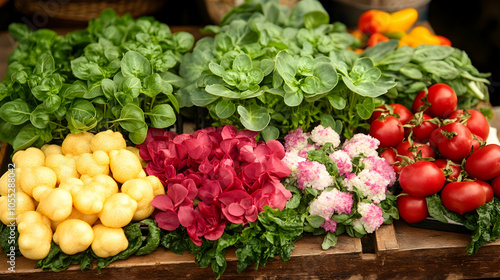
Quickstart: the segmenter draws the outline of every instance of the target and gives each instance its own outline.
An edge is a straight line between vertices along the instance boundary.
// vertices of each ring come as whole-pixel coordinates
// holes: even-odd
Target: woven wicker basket
[[[167,0],[145,0],[141,1],[127,0],[104,0],[106,1],[92,0],[50,0],[46,1],[36,0],[15,0],[15,7],[22,13],[28,15],[38,15],[45,16],[49,18],[63,21],[76,22],[87,22],[91,19],[99,16],[102,11],[107,8],[113,9],[120,15],[128,13],[135,17],[152,14],[161,8]]]
[[[211,20],[214,24],[218,24],[222,18],[229,10],[235,6],[243,4],[245,2],[242,0],[204,0],[207,10],[209,16]],[[292,8],[299,0],[280,0],[281,5],[286,5]]]

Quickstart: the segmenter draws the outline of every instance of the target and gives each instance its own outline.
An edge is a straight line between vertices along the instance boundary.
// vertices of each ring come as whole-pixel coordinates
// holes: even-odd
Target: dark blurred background
[[[454,47],[464,50],[470,57],[474,66],[480,71],[492,73],[490,91],[490,100],[493,105],[500,106],[500,1],[486,0],[467,1],[463,0],[433,0],[429,2],[423,0],[414,2],[426,3],[423,7],[418,8],[422,20],[427,20],[436,33],[449,38]],[[154,12],[149,14],[171,26],[182,25],[189,25],[202,26],[213,23],[207,9],[205,0],[166,0],[164,5]],[[11,22],[21,22],[25,21],[32,22],[34,18],[19,12],[26,7],[22,5],[16,9],[15,0],[0,0],[0,23],[0,32],[6,31],[8,26]],[[341,2],[349,2],[349,0],[319,0],[330,14],[333,21],[341,21],[347,24],[357,21],[357,16],[345,9]],[[61,21],[50,18],[39,18],[45,28],[53,28],[68,27],[73,28],[86,27],[71,22]],[[65,3],[72,2],[72,0],[37,0],[41,3]]]

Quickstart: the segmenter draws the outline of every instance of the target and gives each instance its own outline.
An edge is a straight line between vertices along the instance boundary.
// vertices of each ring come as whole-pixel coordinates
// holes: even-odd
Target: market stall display
[[[468,230],[472,239],[463,254],[472,255],[498,239],[500,218],[499,181],[500,145],[491,143],[489,120],[493,114],[488,102],[487,73],[479,73],[465,53],[434,34],[418,38],[414,9],[390,13],[372,11],[360,21],[360,30],[348,30],[341,22],[330,23],[329,15],[316,0],[302,0],[291,8],[274,1],[248,1],[228,11],[218,24],[203,28],[212,35],[197,39],[188,32],[171,32],[170,27],[151,18],[120,17],[110,9],[90,21],[87,28],[62,35],[46,29],[34,31],[15,23],[9,29],[19,46],[10,54],[6,77],[0,84],[0,139],[13,147],[11,162],[0,180],[1,250],[36,261],[36,269],[59,271],[71,269],[77,263],[83,271],[121,266],[114,261],[145,255],[160,259],[159,251],[191,256],[188,262],[211,270],[221,278],[228,267],[239,274],[254,265],[257,270],[279,257],[283,262],[303,257],[299,245],[312,241],[333,259],[383,250],[380,246],[364,249],[381,230],[397,222],[417,223],[432,218],[443,224],[453,221]],[[193,113],[204,112],[205,127],[197,127],[193,133],[184,133],[178,120],[198,119]],[[352,249],[343,252],[342,242],[352,243]],[[9,205],[23,203],[15,212]],[[468,196],[456,195],[466,188]],[[86,238],[74,239],[76,231]],[[10,202],[9,192],[18,199]],[[452,167],[460,169],[453,177]]]

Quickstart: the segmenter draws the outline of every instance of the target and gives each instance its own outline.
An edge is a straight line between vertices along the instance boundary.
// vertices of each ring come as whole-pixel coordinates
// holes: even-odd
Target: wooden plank
[[[383,244],[377,247],[377,266],[392,268],[392,274],[379,273],[382,280],[386,277],[396,278],[429,279],[469,279],[496,278],[500,277],[500,242],[494,242],[484,245],[475,255],[466,255],[466,247],[470,242],[470,235],[466,234],[441,231],[411,227],[403,221],[397,221],[392,225],[383,226],[375,235],[377,244]],[[396,242],[397,246],[384,246],[386,239],[392,245]]]
[[[236,271],[237,260],[234,249],[227,252],[226,256],[228,263],[226,271],[221,279],[286,279],[330,279],[334,275],[344,278],[359,275],[372,275],[376,272],[369,268],[364,272],[358,268],[374,262],[374,258],[367,254],[362,253],[362,247],[360,239],[346,236],[340,236],[337,246],[328,250],[321,250],[322,236],[306,236],[297,242],[291,258],[288,262],[283,263],[279,257],[256,270],[252,267],[248,267],[242,274]],[[96,269],[81,271],[79,266],[74,265],[64,271],[56,272],[44,272],[39,269],[34,269],[36,262],[22,257],[16,259],[15,273],[9,272],[7,260],[5,254],[0,255],[0,279],[7,276],[11,279],[88,279],[92,277],[103,277],[107,279],[142,278],[146,275],[148,279],[162,279],[166,277],[178,279],[216,279],[211,268],[201,268],[194,261],[194,255],[187,253],[180,255],[160,248],[148,256],[135,256],[123,261],[117,261],[104,268],[99,275]]]

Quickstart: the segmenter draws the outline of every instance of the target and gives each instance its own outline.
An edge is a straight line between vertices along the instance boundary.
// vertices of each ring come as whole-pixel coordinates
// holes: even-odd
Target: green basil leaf
[[[310,225],[314,227],[314,228],[318,228],[324,223],[325,219],[323,217],[316,215],[309,215],[311,216],[307,216],[306,219]]]
[[[324,238],[322,245],[321,245],[323,250],[326,250],[330,248],[335,246],[337,243],[338,239],[336,234],[328,231]]]
[[[98,82],[89,86],[87,91],[84,95],[83,98],[88,99],[92,99],[103,95],[101,84]]]
[[[55,70],[55,64],[54,59],[51,54],[47,53],[42,53],[44,54],[41,54],[37,61],[36,65],[34,69],[34,74],[40,76],[44,77],[49,75],[53,73]]]
[[[231,90],[223,85],[219,84],[213,84],[205,87],[206,92],[219,97],[223,97],[232,99],[236,99],[240,98],[240,93]]]
[[[13,142],[13,146],[14,152],[26,149],[32,146],[33,144],[39,140],[40,136],[37,129],[31,124],[25,124],[27,125],[23,126],[17,135]]]
[[[47,112],[52,113],[56,111],[61,105],[62,100],[61,99],[58,95],[51,95],[46,99],[44,100],[42,104],[44,105]]]
[[[225,71],[224,67],[223,67],[218,64],[214,63],[210,63],[209,66],[210,71],[214,74],[218,76],[222,77]]]
[[[41,129],[45,129],[50,121],[50,117],[49,113],[43,104],[39,104],[33,111],[30,116],[30,120],[33,125],[37,128]]]
[[[158,73],[154,73],[144,79],[143,87],[141,91],[145,94],[150,97],[154,97],[162,91],[164,87],[164,82],[160,75]]]
[[[91,69],[92,65],[84,55],[73,60],[71,60],[71,69],[73,73],[74,76],[82,80],[89,80],[91,75]]]
[[[68,86],[63,90],[62,89],[62,94],[61,96],[65,99],[71,100],[77,98],[81,98],[86,94],[88,90],[86,85],[83,81],[77,80],[72,84]]]
[[[270,120],[270,116],[268,111],[266,108],[255,105],[251,105],[246,107],[240,105],[236,108],[240,116],[241,122],[245,128],[254,131],[260,131],[264,129],[269,124]]]
[[[139,78],[132,76],[126,76],[123,81],[119,89],[121,91],[125,94],[133,98],[135,98],[139,96],[141,89],[141,81]]]
[[[189,51],[190,51],[193,46],[195,40],[193,35],[191,33],[185,32],[177,32],[173,34],[172,39],[174,40],[175,44],[175,48],[178,52],[185,53]]]
[[[234,103],[229,100],[223,99],[216,104],[215,109],[216,116],[222,119],[226,119],[232,116],[236,110],[236,107]]]
[[[274,69],[275,65],[273,60],[269,59],[263,59],[259,62],[258,67],[258,68],[262,70],[264,76],[266,76],[270,74]]]
[[[143,127],[145,123],[144,118],[144,114],[143,110],[139,107],[133,104],[126,104],[122,109],[120,113],[120,118],[117,120],[121,127],[126,130],[130,132],[135,132],[133,131],[139,130]]]
[[[329,15],[323,11],[313,11],[306,14],[305,14],[303,19],[305,28],[309,29],[313,29],[321,25],[329,23],[330,19]]]
[[[5,121],[10,123],[14,125],[20,125],[24,123],[29,120],[31,112],[29,105],[24,101],[20,99],[15,99],[17,100],[10,101],[4,104],[0,108],[0,117]]]
[[[144,142],[147,136],[148,127],[145,122],[140,128],[133,131],[129,131],[129,133],[128,137],[134,144],[138,145]]]
[[[454,48],[448,46],[428,45],[419,45],[421,46],[417,46],[414,50],[413,59],[414,60],[418,62],[424,62],[434,60],[442,60],[452,54],[454,50]]]
[[[91,102],[86,100],[80,99],[76,100],[76,98],[67,112],[66,119],[68,123],[68,127],[72,133],[77,133],[90,130],[95,127],[98,123],[99,119],[96,109]]]
[[[151,127],[158,128],[166,128],[172,125],[176,122],[176,115],[172,107],[168,104],[157,104],[159,105],[155,105],[151,111],[144,114],[146,115],[150,118],[151,122]]]
[[[101,83],[101,85],[102,91],[107,100],[111,100],[114,98],[114,94],[117,92],[118,88],[117,84],[112,80],[110,79],[103,79]]]
[[[455,78],[459,76],[459,71],[454,67],[447,63],[443,61],[425,61],[421,63],[421,67],[426,71],[430,73],[434,74],[441,78],[450,80]]]
[[[149,61],[141,54],[137,52],[133,51],[128,51],[123,57],[121,61],[121,70],[125,76],[130,75],[134,76],[138,78],[143,78],[152,74],[152,69]]]

